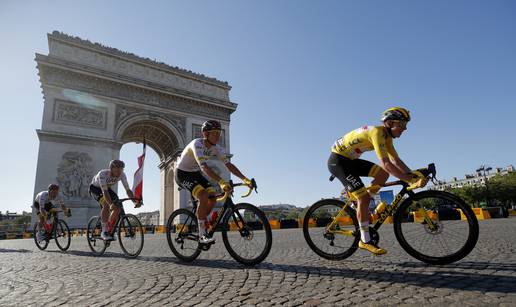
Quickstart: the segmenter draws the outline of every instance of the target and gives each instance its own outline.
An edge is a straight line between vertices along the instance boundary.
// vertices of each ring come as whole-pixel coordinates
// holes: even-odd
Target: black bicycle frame
[[[407,193],[411,198],[414,194],[414,192],[410,190],[407,190],[407,185],[403,184],[402,183],[403,187],[400,192],[396,195],[393,201],[381,212],[379,217],[373,227],[377,231],[380,227],[385,221],[389,216],[394,216],[395,213],[404,197]]]
[[[235,205],[231,197],[228,197],[224,203],[223,207],[220,210],[220,215],[219,213],[215,222],[208,234],[211,238],[215,232],[218,226],[224,217],[229,211],[227,210],[230,210],[233,214],[237,213],[237,217],[240,221],[244,221],[242,217],[238,211],[234,210]],[[197,200],[193,198],[192,199],[193,208],[192,211],[195,216],[197,210],[198,200]],[[188,218],[182,226],[183,228],[187,224]],[[183,229],[182,230],[181,228],[180,233],[182,233]]]
[[[116,223],[114,224],[112,232],[111,231],[110,235],[114,235],[118,229],[118,226],[120,222],[121,218],[121,217],[125,215],[125,210],[123,204],[123,202],[129,200],[133,200],[130,198],[127,198],[123,199],[118,199],[116,202],[120,203],[120,211],[117,217]]]

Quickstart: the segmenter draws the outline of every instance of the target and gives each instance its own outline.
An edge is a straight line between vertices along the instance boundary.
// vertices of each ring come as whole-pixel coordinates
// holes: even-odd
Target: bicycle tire
[[[346,204],[341,201],[334,199],[323,199],[313,204],[307,211],[303,220],[303,233],[305,240],[310,248],[318,255],[326,259],[331,260],[342,260],[347,258],[351,256],[358,248],[358,243],[360,239],[360,235],[355,235],[352,243],[349,248],[340,253],[332,254],[328,253],[316,246],[310,235],[310,229],[309,225],[310,219],[316,218],[312,216],[316,211],[318,209],[324,206],[336,206],[340,209]],[[349,206],[345,209],[347,215],[351,218],[356,234],[359,234],[359,226],[355,210]]]
[[[46,239],[41,242],[38,242],[37,239],[37,235],[39,227],[39,224],[40,223],[36,222],[33,228],[33,236],[36,246],[41,250],[45,250],[48,246],[49,241],[47,240]]]
[[[87,233],[86,237],[88,242],[88,244],[91,250],[96,256],[100,256],[103,255],[107,247],[107,245],[105,241],[101,239],[99,234],[95,232],[99,232],[100,220],[99,216],[92,216],[89,221],[88,224]],[[99,249],[96,249],[96,244],[99,243]],[[100,226],[100,230],[101,232],[101,228]]]
[[[272,245],[272,231],[269,222],[264,213],[260,209],[249,203],[240,203],[235,205],[233,209],[228,210],[224,217],[222,231],[222,236],[225,247],[231,256],[240,263],[247,266],[252,266],[260,263],[269,255]],[[234,211],[241,211],[248,212],[252,212],[253,216],[257,217],[262,225],[263,230],[265,234],[265,244],[259,254],[251,258],[246,258],[238,253],[229,242],[228,230],[230,230],[229,222],[231,217],[236,218],[232,215]],[[254,238],[254,230],[250,225],[246,225],[238,229],[238,230],[243,238],[247,240]],[[245,224],[241,219],[240,223]],[[244,237],[246,233],[248,235]]]
[[[119,241],[121,248],[125,255],[131,258],[136,258],[140,254],[143,249],[144,245],[144,232],[143,227],[136,215],[130,214],[125,214],[120,218],[118,226],[118,230],[117,232]],[[133,253],[129,252],[124,244],[122,239],[128,236],[121,236],[123,231],[126,235],[128,231],[131,238],[141,237],[141,242],[137,250]]]
[[[428,190],[417,193],[410,197],[404,200],[394,215],[393,220],[393,224],[395,235],[402,248],[410,255],[419,260],[429,264],[438,265],[450,264],[466,257],[473,249],[478,241],[479,231],[478,221],[471,207],[467,204],[459,197],[453,194],[447,192],[441,191]],[[402,215],[414,201],[418,201],[431,198],[436,198],[448,201],[452,203],[462,211],[467,220],[468,230],[468,236],[463,246],[455,252],[449,255],[441,256],[432,256],[421,253],[408,243],[403,232],[402,224]]]
[[[70,231],[68,226],[66,222],[63,220],[58,219],[54,229],[54,237],[56,244],[61,251],[66,251],[70,247],[71,241]],[[62,246],[58,239],[59,238],[58,233],[58,229],[60,226],[62,231],[66,232],[65,236],[66,240],[64,241],[67,242],[63,245]]]
[[[185,255],[181,254],[181,252],[177,250],[172,241],[178,238],[172,238],[172,234],[175,234],[177,230],[175,224],[174,226],[174,221],[176,217],[182,214],[186,215],[191,220],[194,225],[190,224],[188,225],[189,229],[194,229],[198,228],[197,222],[197,218],[191,211],[187,209],[181,208],[182,209],[175,210],[170,216],[167,221],[166,232],[167,242],[170,249],[176,257],[182,261],[187,262],[191,262],[197,258],[201,252],[200,246],[198,242],[194,245],[196,246],[194,252],[190,255]],[[198,240],[198,234],[197,237]]]

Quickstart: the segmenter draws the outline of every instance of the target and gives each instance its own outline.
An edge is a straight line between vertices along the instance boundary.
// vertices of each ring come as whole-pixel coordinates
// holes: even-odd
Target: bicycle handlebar
[[[241,196],[242,198],[247,197],[251,194],[253,190],[257,192],[257,185],[255,179],[253,179],[255,178],[251,179],[251,186],[249,186],[244,183],[238,183],[234,184],[231,180],[229,181],[230,185],[232,188],[240,186],[245,186],[249,189],[247,193]],[[233,194],[233,189],[226,191],[223,193],[215,196],[217,202],[225,202],[228,197]]]
[[[429,179],[433,180],[436,176],[436,168],[434,163],[430,163],[427,167],[427,168],[422,169],[418,169],[425,177],[429,177]],[[398,185],[407,185],[407,183],[401,180],[396,180],[398,181],[388,182],[382,185],[382,187],[386,187]]]
[[[122,204],[124,202],[130,200],[134,201],[141,202],[141,203],[140,207],[141,205],[142,207],[143,203],[142,199],[134,198],[121,198],[123,199],[119,199],[115,201],[114,202],[114,203],[118,203]]]

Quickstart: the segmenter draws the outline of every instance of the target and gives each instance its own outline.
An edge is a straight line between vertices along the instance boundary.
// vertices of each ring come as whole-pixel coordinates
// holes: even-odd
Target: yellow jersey
[[[393,146],[393,140],[386,130],[383,126],[364,126],[346,134],[335,142],[331,150],[334,153],[341,155],[350,159],[356,159],[360,157],[363,152],[375,150],[376,154],[380,160],[386,157],[393,158],[397,158],[398,156]]]

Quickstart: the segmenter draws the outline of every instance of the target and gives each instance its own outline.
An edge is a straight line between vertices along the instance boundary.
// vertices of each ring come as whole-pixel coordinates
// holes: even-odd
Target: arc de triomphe
[[[179,153],[190,140],[200,135],[200,124],[207,119],[217,119],[223,124],[223,136],[221,143],[229,151],[229,126],[231,113],[235,111],[237,105],[229,100],[230,87],[228,83],[112,48],[54,31],[48,35],[49,55],[35,54],[44,100],[42,127],[36,131],[40,142],[35,185],[35,194],[45,189],[49,183],[58,182],[67,204],[72,208],[73,216],[69,220],[70,227],[84,227],[90,216],[98,214],[99,206],[88,195],[89,184],[95,172],[106,167],[109,161],[118,157],[122,145],[129,142],[141,142],[144,134],[148,145],[156,151],[161,161],[159,167],[161,175],[160,224],[164,224],[173,209],[185,206],[189,197],[186,191],[179,191],[174,181],[174,164]],[[128,178],[131,184],[133,170],[127,170]]]

